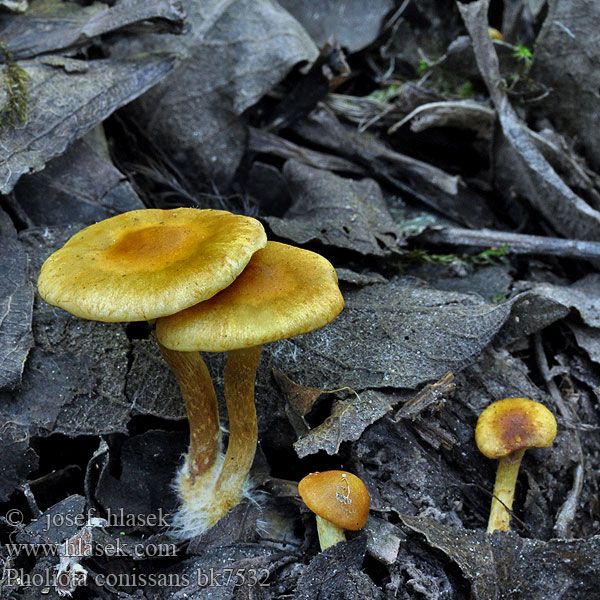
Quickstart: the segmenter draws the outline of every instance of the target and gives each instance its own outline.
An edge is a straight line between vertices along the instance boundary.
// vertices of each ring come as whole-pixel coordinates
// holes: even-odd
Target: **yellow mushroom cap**
[[[501,41],[503,40],[503,36],[501,32],[497,29],[493,27],[488,27],[488,33],[491,39],[494,40]]]
[[[370,499],[368,491],[361,479],[349,472],[338,470],[312,473],[303,478],[298,485],[298,491],[303,501],[311,511],[337,526],[349,530],[360,530],[365,524],[368,516],[370,505]]]
[[[179,208],[174,210],[144,209],[127,212],[99,222],[82,230],[69,239],[66,244],[47,259],[42,267],[38,281],[39,294],[48,302],[82,318],[110,322],[149,320],[177,312],[209,298],[230,284],[244,268],[254,252],[267,244],[263,227],[257,220],[223,211],[206,209]]]
[[[508,398],[492,403],[482,412],[477,422],[475,430],[475,438],[478,448],[486,457],[495,459],[507,456],[518,450],[540,447],[547,447],[551,445],[557,433],[557,424],[554,416],[543,404],[526,398]]]
[[[255,346],[309,332],[331,322],[343,308],[343,298],[338,287],[335,269],[326,259],[315,253],[295,247],[275,242],[268,242],[266,247],[256,252],[245,269],[237,278],[234,283],[210,299],[178,313],[158,320],[155,333],[159,342],[168,349],[179,351],[194,351],[221,352]]]

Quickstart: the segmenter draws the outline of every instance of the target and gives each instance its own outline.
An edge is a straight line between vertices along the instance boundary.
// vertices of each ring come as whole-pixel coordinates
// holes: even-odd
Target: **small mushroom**
[[[368,490],[360,478],[349,472],[338,470],[312,473],[304,477],[298,484],[298,493],[308,508],[315,513],[318,533],[321,549],[323,550],[346,539],[344,530],[360,530],[365,524],[369,513],[370,501]]]
[[[248,476],[255,454],[258,436],[254,395],[254,380],[263,344],[303,334],[323,326],[332,321],[343,308],[343,298],[338,287],[335,269],[325,258],[313,252],[276,242],[268,242],[265,248],[258,250],[234,283],[210,299],[176,314],[157,320],[155,335],[162,346],[179,354],[192,351],[229,352],[224,374],[224,392],[229,420],[229,442],[220,470],[214,472],[215,479],[197,478],[190,470],[191,453],[182,469],[176,484],[182,504],[175,518],[176,528],[181,538],[198,534],[212,526],[248,493],[249,485]],[[190,419],[193,439],[196,427],[203,428],[202,421]]]
[[[494,40],[499,41],[503,41],[503,36],[501,32],[497,29],[493,27],[488,27],[488,33],[491,39]]]
[[[508,398],[492,403],[482,412],[477,422],[475,430],[475,440],[478,448],[486,457],[499,460],[488,525],[488,533],[498,530],[509,531],[510,512],[513,503],[515,486],[521,461],[526,449],[549,447],[555,438],[557,431],[556,421],[552,413],[541,403],[525,398]]]

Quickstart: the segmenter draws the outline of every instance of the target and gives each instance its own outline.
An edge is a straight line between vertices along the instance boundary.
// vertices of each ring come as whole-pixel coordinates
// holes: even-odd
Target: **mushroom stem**
[[[170,350],[158,343],[161,353],[175,375],[178,382],[187,412],[190,428],[190,445],[184,469],[191,481],[207,472],[216,463],[221,447],[221,434],[219,424],[218,405],[211,377],[204,361],[198,352],[182,352]]]
[[[223,505],[223,515],[241,500],[256,450],[258,436],[255,404],[254,399],[254,382],[262,348],[262,345],[229,351],[224,374],[224,390],[229,420],[229,441],[222,469],[215,486],[215,495]]]
[[[338,526],[318,515],[316,515],[316,521],[318,534],[321,550],[324,550],[338,543],[346,540],[344,529]]]
[[[493,494],[488,525],[487,532],[491,533],[497,530],[508,531],[511,516],[509,511],[512,507],[516,482],[520,466],[525,450],[516,451],[505,457],[499,459]]]

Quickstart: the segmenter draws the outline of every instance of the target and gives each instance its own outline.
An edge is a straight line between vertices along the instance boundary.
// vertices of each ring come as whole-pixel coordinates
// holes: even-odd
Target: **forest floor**
[[[442,2],[388,0],[324,2],[283,0],[62,2],[1,0],[0,20],[3,65],[0,160],[0,465],[0,597],[152,600],[192,598],[237,599],[589,599],[599,597],[600,575],[600,186],[599,61],[600,5],[583,0]],[[254,492],[203,535],[182,541],[172,538],[169,523],[178,501],[171,484],[188,446],[189,428],[176,380],[162,358],[148,322],[106,323],[81,319],[40,299],[35,286],[42,263],[82,227],[133,209],[183,207],[223,209],[259,219],[269,238],[318,252],[335,266],[346,306],[334,321],[311,333],[265,345],[255,382],[259,444],[251,473]],[[559,431],[551,447],[526,451],[520,470],[509,532],[486,533],[497,462],[479,453],[473,435],[478,416],[492,401],[522,396],[544,404],[556,417]],[[361,477],[370,493],[371,509],[365,528],[321,552],[314,517],[298,497],[297,482],[309,472],[343,468]],[[225,422],[222,354],[206,354]]]

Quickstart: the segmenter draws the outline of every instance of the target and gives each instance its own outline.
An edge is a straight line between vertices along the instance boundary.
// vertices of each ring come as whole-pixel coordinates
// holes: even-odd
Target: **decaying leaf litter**
[[[589,1],[435,3],[345,0],[324,11],[317,2],[121,0],[103,3],[1,2],[0,39],[6,49],[0,103],[4,108],[0,165],[0,270],[0,329],[2,597],[15,598],[56,597],[68,588],[31,579],[55,570],[60,557],[14,555],[7,543],[94,544],[94,555],[81,554],[88,585],[72,588],[79,598],[594,598],[598,588],[598,402],[600,385],[599,228],[597,54],[600,9]],[[319,252],[331,260],[338,272],[347,307],[330,326],[265,348],[256,382],[260,446],[252,469],[258,502],[244,502],[204,535],[176,546],[161,523],[86,528],[63,518],[90,510],[137,515],[170,514],[176,501],[169,485],[187,444],[185,413],[176,383],[160,356],[147,323],[109,324],[80,320],[43,302],[33,290],[43,260],[83,226],[137,207],[220,207],[260,218],[271,237]],[[520,473],[510,533],[485,534],[495,465],[477,452],[472,435],[478,414],[494,400],[521,395],[546,404],[558,418],[558,435],[551,449],[527,451]],[[313,519],[298,500],[295,483],[308,472],[342,467],[361,476],[371,493],[371,513],[364,531],[320,553]],[[220,396],[223,356],[206,356]],[[258,577],[207,581],[197,574],[238,572]],[[24,84],[25,95],[7,93],[15,77]],[[150,554],[160,544],[175,549],[171,557]],[[65,559],[62,568],[74,578],[79,567]],[[491,40],[489,25],[502,32],[504,40]]]

